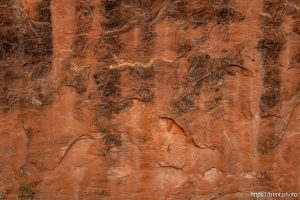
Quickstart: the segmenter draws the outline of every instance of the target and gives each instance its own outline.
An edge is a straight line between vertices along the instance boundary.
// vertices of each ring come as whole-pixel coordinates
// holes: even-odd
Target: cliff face
[[[300,24],[300,2],[296,0],[222,0],[218,1],[206,0],[51,0],[0,0],[0,180],[0,199],[141,199],[184,200],[243,198],[250,199],[250,192],[264,191],[287,192],[300,192]]]

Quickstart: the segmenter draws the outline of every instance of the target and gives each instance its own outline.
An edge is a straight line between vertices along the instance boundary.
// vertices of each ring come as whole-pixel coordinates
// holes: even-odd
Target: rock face
[[[250,192],[266,191],[283,192],[300,192],[300,0],[219,0],[46,0],[0,0],[0,189],[0,199],[45,200],[61,199],[150,200],[251,199]]]

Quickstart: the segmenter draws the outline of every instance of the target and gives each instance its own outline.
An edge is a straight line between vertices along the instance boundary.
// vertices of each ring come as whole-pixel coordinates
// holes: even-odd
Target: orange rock
[[[251,192],[267,191],[272,192],[300,192],[299,170],[300,136],[300,74],[299,53],[300,47],[298,2],[290,0],[237,1],[181,0],[176,1],[158,0],[100,0],[44,0],[32,1],[26,0],[0,1],[1,27],[0,56],[0,199],[103,199],[116,200],[189,199],[193,200],[208,199],[251,199]]]

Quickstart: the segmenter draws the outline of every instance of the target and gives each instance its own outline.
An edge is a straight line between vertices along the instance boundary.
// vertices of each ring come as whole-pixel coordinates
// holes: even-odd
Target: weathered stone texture
[[[175,0],[0,0],[0,199],[45,200],[61,199],[150,200],[251,199],[250,192],[264,191],[285,192],[300,192],[300,2],[296,0]]]

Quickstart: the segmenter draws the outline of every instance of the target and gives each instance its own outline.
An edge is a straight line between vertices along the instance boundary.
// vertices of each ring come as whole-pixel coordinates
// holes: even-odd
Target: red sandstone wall
[[[300,39],[300,2],[296,0],[222,0],[218,1],[206,0],[52,0],[0,0],[0,199],[61,199],[150,200],[251,199],[250,192],[264,191],[287,192],[300,192]]]

